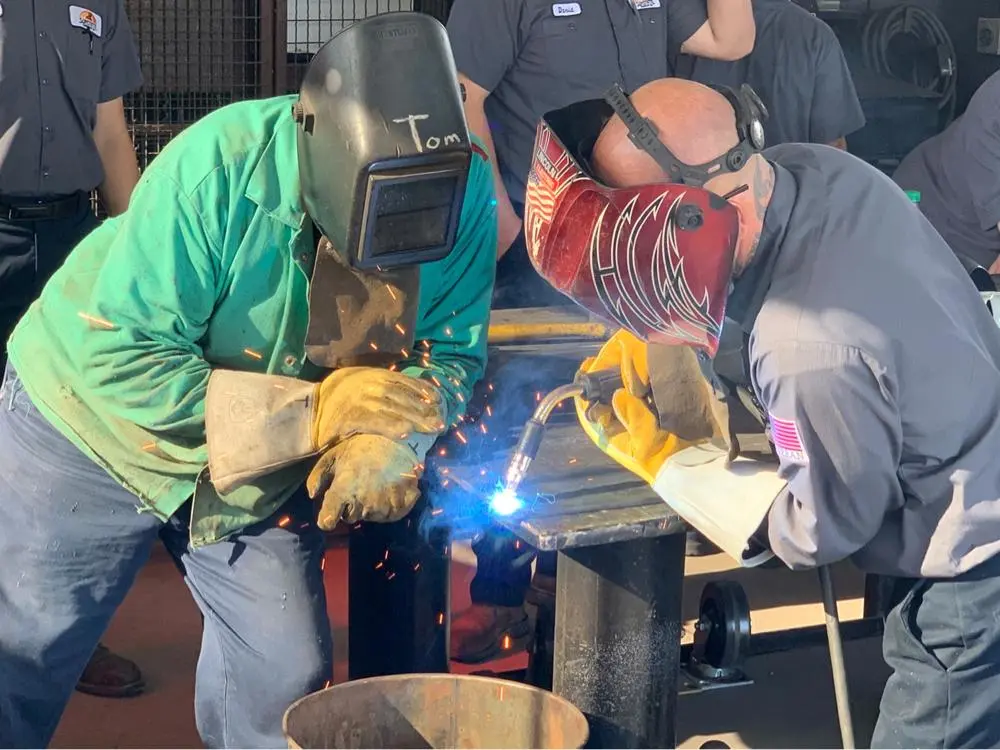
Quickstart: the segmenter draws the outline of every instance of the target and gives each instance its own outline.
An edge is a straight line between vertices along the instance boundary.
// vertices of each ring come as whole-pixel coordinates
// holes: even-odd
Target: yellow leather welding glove
[[[596,357],[590,358],[581,365],[581,371],[590,372],[609,370],[620,370],[625,388],[629,394],[641,398],[650,393],[650,382],[646,344],[628,331],[620,330],[603,345]]]
[[[612,405],[590,404],[577,397],[576,407],[579,420],[584,430],[600,449],[625,468],[652,484],[661,465],[668,457],[692,444],[660,429],[657,417],[650,405],[650,385],[646,344],[632,334],[623,330],[610,337],[596,357],[585,360],[580,369],[585,372],[590,372],[614,369],[620,370],[625,388],[614,393]]]
[[[403,518],[412,508],[419,497],[418,481],[424,469],[423,461],[434,440],[434,436],[423,436],[405,441],[391,440],[381,436],[363,434],[351,437],[338,443],[320,457],[307,479],[307,490],[314,499],[322,498],[317,523],[322,530],[330,531],[342,520],[348,523],[361,521],[392,522]]]
[[[399,440],[416,433],[438,435],[444,430],[444,408],[440,393],[431,383],[385,369],[366,367],[349,367],[336,370],[316,386],[315,405],[312,422],[312,441],[314,450],[321,450],[351,436],[360,434],[380,436],[389,440]]]

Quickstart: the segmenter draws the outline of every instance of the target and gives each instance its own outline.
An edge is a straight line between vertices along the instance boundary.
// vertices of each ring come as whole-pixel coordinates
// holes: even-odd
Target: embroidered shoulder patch
[[[772,439],[778,456],[787,460],[802,463],[808,462],[808,457],[803,446],[799,430],[795,421],[781,419],[769,414]]]

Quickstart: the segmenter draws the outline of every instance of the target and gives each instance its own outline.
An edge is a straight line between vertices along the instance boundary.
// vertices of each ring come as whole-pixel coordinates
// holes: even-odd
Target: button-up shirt
[[[142,82],[140,65],[122,0],[3,0],[0,18],[0,196],[31,198],[64,195],[95,189],[103,180],[103,169],[93,138],[98,103],[114,100],[138,88]]]
[[[205,434],[205,404],[208,381],[213,368],[276,374],[316,381],[323,373],[305,362],[304,344],[309,314],[308,290],[315,249],[312,230],[301,205],[292,96],[229,105],[196,123],[171,142],[144,173],[125,213],[104,223],[75,249],[19,324],[9,343],[9,356],[37,408],[61,432],[165,520],[193,495],[192,542],[214,542],[272,513],[303,480],[309,467],[298,464],[220,498],[203,475],[208,459]],[[422,266],[415,339],[428,342],[431,354],[426,362],[416,352],[398,362],[402,372],[439,382],[452,421],[460,414],[475,382],[482,376],[495,263],[496,219],[490,165],[477,154],[468,181],[455,249],[443,260]]]

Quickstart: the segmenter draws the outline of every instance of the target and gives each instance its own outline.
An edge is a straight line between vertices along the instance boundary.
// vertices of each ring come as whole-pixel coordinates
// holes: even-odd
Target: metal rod
[[[837,709],[843,748],[847,750],[854,750],[855,743],[846,671],[835,592],[829,567],[821,566],[818,570],[821,585],[826,627]]]

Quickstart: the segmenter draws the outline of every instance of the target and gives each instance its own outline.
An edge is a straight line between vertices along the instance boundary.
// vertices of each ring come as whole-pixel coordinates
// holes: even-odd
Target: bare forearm
[[[100,151],[101,160],[105,175],[104,180],[99,187],[99,193],[106,210],[110,216],[117,216],[127,209],[130,197],[139,179],[139,172],[135,150],[130,139],[126,137],[113,144],[108,144],[105,149]]]
[[[740,59],[752,51],[755,39],[755,25],[753,17],[751,0],[707,0],[707,13],[713,37],[726,59]]]
[[[139,178],[139,171],[134,146],[126,125],[122,98],[98,104],[96,123],[93,134],[95,144],[99,154],[104,173],[104,179],[98,189],[108,215],[115,216],[122,213],[127,209],[130,198]]]
[[[827,144],[840,150],[847,151],[847,142],[845,137],[841,137]]]
[[[498,223],[497,240],[497,258],[503,257],[521,231],[521,220],[515,212],[500,175],[495,148],[484,110],[476,104],[470,104],[466,109],[466,116],[470,130],[483,141],[489,151],[497,204],[497,219]]]

